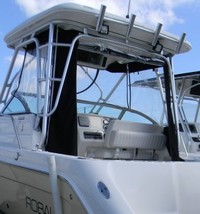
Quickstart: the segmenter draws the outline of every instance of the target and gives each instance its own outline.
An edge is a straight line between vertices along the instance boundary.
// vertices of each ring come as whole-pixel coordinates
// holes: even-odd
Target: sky
[[[174,72],[177,73],[191,72],[200,70],[200,56],[199,52],[200,48],[200,0],[131,0],[129,14],[136,14],[136,22],[138,22],[156,28],[158,22],[163,24],[162,30],[167,31],[176,35],[180,36],[184,33],[186,33],[186,39],[192,44],[192,49],[190,52],[174,57]],[[100,9],[101,3],[107,6],[106,11],[125,17],[126,17],[129,7],[129,0],[56,0],[0,0],[0,74],[0,88],[8,71],[8,70],[13,51],[7,47],[4,41],[4,38],[8,32],[21,23],[32,16],[44,10],[57,4],[72,2],[93,7]]]

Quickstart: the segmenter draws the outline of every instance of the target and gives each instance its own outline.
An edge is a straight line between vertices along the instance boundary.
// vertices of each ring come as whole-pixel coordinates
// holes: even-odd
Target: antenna
[[[128,4],[128,8],[126,18],[129,19],[130,10],[131,0],[129,0]]]

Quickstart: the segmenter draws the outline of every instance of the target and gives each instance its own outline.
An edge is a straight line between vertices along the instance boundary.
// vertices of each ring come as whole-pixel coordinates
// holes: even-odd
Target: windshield
[[[16,58],[14,67],[16,71],[14,71],[15,75],[12,81],[12,85],[9,90],[10,94],[9,95],[10,99],[7,104],[3,111],[5,113],[23,113],[27,112],[36,113],[40,112],[43,106],[44,88],[44,82],[41,81],[40,85],[38,87],[38,71],[41,71],[40,75],[44,76],[43,72],[45,71],[46,63],[45,57],[41,57],[40,62],[39,68],[38,69],[36,50],[34,46],[31,49],[23,53],[19,52],[17,58]],[[45,48],[40,48],[40,56],[45,56],[47,49]],[[20,58],[21,68],[17,70],[19,62],[20,61],[16,60]],[[37,100],[38,98],[38,93],[41,99]]]
[[[199,105],[199,100],[197,99],[189,99],[185,98],[182,102],[181,104],[181,108],[185,118],[187,122],[194,123],[194,122],[196,123],[200,123]]]
[[[148,70],[139,72],[131,73],[116,73],[108,72],[105,70],[96,70],[79,66],[78,69],[77,97],[79,101],[78,104],[78,113],[86,113],[99,114],[103,116],[107,116],[124,120],[146,123],[159,123],[163,121],[164,107],[162,100],[161,94],[160,90],[156,90],[148,86],[144,86],[138,83],[144,82],[148,79],[152,78],[156,79],[158,75],[158,72],[153,70]]]
[[[177,94],[178,100],[179,112],[181,117],[183,121],[186,121],[190,123],[200,123],[200,91],[199,74],[196,74],[196,76],[192,76],[192,75],[188,77],[178,78],[176,81]]]

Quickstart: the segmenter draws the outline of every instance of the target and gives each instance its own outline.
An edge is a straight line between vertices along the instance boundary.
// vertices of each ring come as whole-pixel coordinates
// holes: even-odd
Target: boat
[[[178,127],[179,149],[179,155],[182,159],[190,161],[200,161],[200,144],[199,123],[200,117],[199,113],[200,107],[200,92],[199,88],[200,82],[200,71],[195,71],[193,72],[182,73],[174,75],[175,81],[175,86],[177,105],[177,109],[179,121]],[[162,84],[158,85],[157,79],[155,78],[146,79],[141,81],[137,81],[131,84],[135,87],[135,86],[146,87],[156,91],[155,92],[156,94],[160,90],[163,94],[165,90],[164,78],[162,74],[161,79]],[[161,101],[164,107],[165,98],[163,98]],[[163,119],[165,117],[159,117]],[[161,122],[164,123],[164,121]],[[164,113],[164,108],[163,111]]]
[[[200,130],[199,123],[200,125],[199,117],[200,117],[199,113],[200,105],[199,107],[200,101],[200,87],[199,89],[200,81],[200,71],[194,71],[196,72],[183,73],[175,75],[175,82],[177,97],[178,110],[180,123],[180,138],[181,136],[180,145],[180,149],[179,147],[180,155],[185,159],[192,160],[196,159],[199,162],[200,156]]]
[[[135,15],[131,14],[129,20],[106,12],[106,6],[102,5],[99,10],[76,4],[60,4],[34,16],[15,28],[4,38],[8,47],[14,50],[13,57],[0,96],[1,113],[0,118],[0,212],[8,214],[13,213],[27,214],[32,213],[58,214],[65,213],[91,213],[100,214],[105,213],[174,214],[199,213],[200,207],[199,201],[200,189],[198,184],[200,177],[200,164],[197,158],[189,158],[182,156],[180,131],[179,126],[180,117],[177,96],[173,64],[173,57],[179,54],[183,54],[191,49],[191,45],[186,39],[185,32],[179,37],[163,31],[160,22],[154,29],[137,23]],[[153,78],[157,80],[157,88],[165,90],[155,90],[142,84]]]

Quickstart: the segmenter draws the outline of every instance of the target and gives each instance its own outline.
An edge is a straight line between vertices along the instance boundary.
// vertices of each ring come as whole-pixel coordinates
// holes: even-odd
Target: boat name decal
[[[28,208],[35,213],[40,214],[49,214],[53,213],[51,211],[51,207],[48,206],[44,204],[43,203],[31,198],[26,196],[26,208]]]

